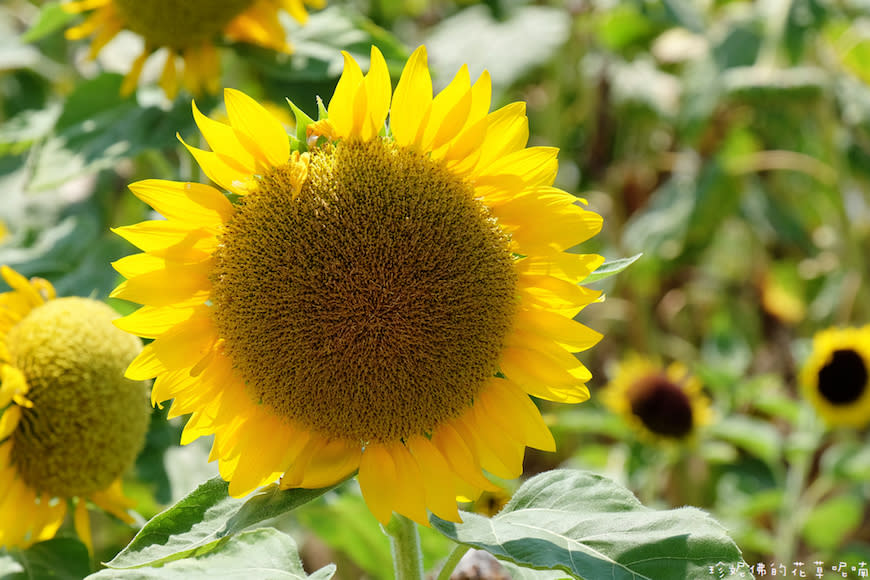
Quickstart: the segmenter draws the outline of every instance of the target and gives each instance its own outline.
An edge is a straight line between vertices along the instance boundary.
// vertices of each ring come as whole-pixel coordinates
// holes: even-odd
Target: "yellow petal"
[[[422,482],[426,495],[426,505],[434,514],[443,519],[455,522],[461,522],[456,503],[456,496],[453,485],[454,475],[446,460],[428,438],[421,436],[416,436],[409,439],[408,446],[421,471],[422,477]]]
[[[476,181],[478,185],[484,186],[490,183],[497,183],[499,179],[505,176],[519,177],[527,187],[538,186],[544,186],[552,184],[558,170],[558,163],[557,159],[558,149],[553,147],[530,147],[509,154],[495,161],[487,167],[480,167],[477,173],[478,177]]]
[[[433,433],[432,442],[451,466],[452,471],[475,488],[487,490],[494,490],[499,489],[483,476],[475,447],[465,441],[451,424],[442,424]],[[458,423],[461,418],[452,423]]]
[[[529,133],[528,128],[528,120],[525,113],[525,103],[517,102],[505,106],[487,115],[488,124],[486,136],[483,144],[478,164],[478,169],[483,169],[489,166],[496,160],[506,155],[524,148],[528,140]]]
[[[533,192],[513,198],[492,208],[492,212],[509,231],[524,255],[559,252],[586,241],[600,231],[602,223],[601,216],[574,204],[575,198],[552,188],[547,188],[543,193]]]
[[[178,78],[175,64],[176,54],[174,50],[169,49],[162,73],[159,82],[159,84],[170,100],[174,100],[178,90]]]
[[[601,292],[577,285],[557,277],[527,274],[521,272],[518,279],[518,288],[521,298],[528,304],[556,310],[571,312],[572,316],[585,306],[600,298]]]
[[[207,355],[213,346],[217,337],[211,318],[207,316],[192,316],[191,318],[177,325],[143,348],[142,352],[131,362],[125,374],[129,378],[135,380],[145,380],[166,371],[189,367]]]
[[[393,502],[398,482],[395,461],[384,445],[368,445],[362,454],[360,462],[358,479],[363,497],[370,511],[381,524],[386,525],[390,520],[393,510]]]
[[[248,193],[252,183],[253,176],[239,163],[230,157],[219,153],[198,149],[187,144],[179,134],[177,137],[193,156],[203,171],[211,180],[227,190],[240,195],[244,195]]]
[[[584,401],[588,399],[588,391],[580,380],[575,377],[565,368],[541,353],[535,350],[512,347],[507,347],[503,352],[500,367],[505,376],[519,385],[527,392],[539,398],[567,403],[575,403]]]
[[[17,368],[8,364],[4,364],[0,369],[0,409],[5,408],[16,396],[25,395],[28,391],[28,385],[24,374]]]
[[[106,489],[90,494],[91,501],[104,510],[126,523],[131,524],[136,520],[130,515],[129,510],[135,506],[136,502],[123,495],[121,479],[114,480]]]
[[[192,107],[195,122],[212,151],[217,151],[234,159],[245,169],[250,173],[254,173],[257,168],[256,158],[252,152],[242,143],[233,127],[214,120],[202,114],[193,100]]]
[[[91,534],[90,522],[86,502],[84,498],[77,498],[76,505],[74,512],[74,527],[79,538],[86,546],[90,554],[93,554],[93,546]]]
[[[130,69],[123,79],[120,89],[121,96],[125,97],[131,95],[135,90],[145,62],[150,54],[150,51],[146,45],[146,48],[136,59],[131,65]]]
[[[284,453],[285,438],[289,433],[288,429],[283,429],[279,419],[260,412],[254,420],[247,420],[240,437],[238,446],[240,453],[239,462],[229,486],[229,494],[234,497],[241,497],[261,486],[277,480],[282,470],[279,464]]]
[[[21,417],[22,409],[16,405],[12,405],[7,408],[0,417],[0,440],[6,439],[8,437],[14,432],[18,425]]]
[[[165,220],[149,220],[131,226],[127,226],[111,229],[112,232],[120,236],[144,251],[168,260],[179,261],[197,261],[205,259],[217,248],[217,238],[215,232],[206,228],[192,229],[186,224]]]
[[[39,503],[32,523],[31,534],[31,539],[34,543],[47,540],[53,538],[57,531],[64,521],[67,507],[65,501],[59,501],[52,503],[50,498],[47,494],[43,494],[39,499]]]
[[[364,119],[357,119],[356,103],[358,94],[364,79],[361,69],[354,59],[347,52],[342,51],[344,62],[344,68],[328,106],[328,118],[338,136],[347,138],[352,135],[354,126],[361,126]]]
[[[302,452],[285,474],[281,484],[283,488],[294,487],[300,487],[312,489],[333,485],[345,479],[357,469],[360,463],[361,449],[359,444],[341,440],[328,440],[318,437],[310,440]]]
[[[409,146],[415,141],[420,127],[424,122],[424,115],[428,115],[432,99],[432,85],[427,63],[427,56],[425,46],[420,45],[414,52],[406,63],[393,96],[390,111],[390,127],[392,135],[396,143],[401,146]]]
[[[551,339],[577,352],[585,350],[597,344],[603,335],[582,324],[562,315],[541,309],[525,309],[518,312],[516,316],[516,324],[518,328],[525,329]]]
[[[113,290],[110,296],[152,306],[174,306],[202,303],[208,299],[211,289],[210,274],[214,266],[211,259],[189,264],[173,262],[145,254],[136,254],[114,262],[112,266],[128,279]]]
[[[384,126],[389,111],[392,88],[388,68],[383,56],[378,48],[374,44],[371,48],[371,64],[364,81],[365,90],[367,95],[367,104],[369,112],[369,123],[362,137],[366,140],[376,136]]]
[[[522,463],[525,447],[486,421],[482,415],[479,407],[474,406],[471,413],[467,413],[456,423],[455,427],[465,440],[474,445],[477,451],[481,467],[493,474],[504,479],[513,479],[522,475]]]
[[[3,265],[0,269],[0,273],[6,282],[27,304],[31,308],[42,305],[45,301],[43,298],[28,280],[23,276],[8,266]]]
[[[492,87],[491,78],[488,71],[485,69],[471,89],[472,95],[471,107],[468,116],[466,127],[470,126],[486,118],[488,114],[491,105]]]
[[[228,221],[234,213],[233,206],[226,197],[213,187],[203,184],[188,182],[179,182],[151,179],[130,184],[129,189],[141,200],[168,219],[194,226],[207,226],[216,227]]]
[[[433,100],[430,114],[419,145],[424,150],[437,149],[457,136],[466,123],[471,106],[472,98],[469,73],[467,66],[463,65],[449,85],[442,90]]]
[[[428,527],[429,525],[425,499],[426,497],[422,473],[419,466],[407,448],[403,443],[398,443],[389,447],[389,451],[393,459],[396,470],[397,486],[394,490],[394,510],[420,524]]]
[[[560,252],[555,254],[532,256],[527,256],[517,262],[517,268],[521,275],[550,276],[562,279],[574,284],[582,282],[604,262],[603,256],[592,254],[573,254],[565,252]]]
[[[556,451],[556,445],[553,436],[537,408],[528,396],[519,387],[504,379],[493,378],[475,402],[475,406],[480,405],[482,414],[486,417],[486,421],[493,424],[504,433],[511,433],[518,431],[521,437],[513,437],[528,446],[547,451]]]
[[[232,126],[240,140],[248,150],[258,152],[257,157],[263,161],[266,167],[276,167],[286,162],[290,154],[289,138],[281,122],[253,99],[240,91],[227,88],[224,93],[227,112]],[[220,153],[227,153],[220,148]]]
[[[146,338],[155,338],[165,333],[178,324],[188,319],[198,311],[195,307],[181,308],[144,306],[131,314],[113,321],[114,325],[124,331]]]

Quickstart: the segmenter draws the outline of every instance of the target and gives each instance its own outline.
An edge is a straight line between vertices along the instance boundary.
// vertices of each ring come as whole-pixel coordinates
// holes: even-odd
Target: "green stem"
[[[437,580],[448,580],[461,559],[470,548],[468,545],[457,544],[448,556],[436,579]]]
[[[422,580],[423,576],[422,554],[420,546],[420,540],[416,524],[412,521],[405,517],[394,513],[392,519],[383,529],[390,539],[391,549],[394,564],[395,580]]]
[[[791,561],[796,552],[801,531],[806,517],[822,496],[816,497],[818,489],[810,499],[807,494],[807,486],[812,464],[813,454],[819,445],[822,434],[816,419],[806,412],[799,418],[796,432],[791,435],[791,441],[786,443],[794,448],[787,455],[789,465],[786,476],[778,524],[775,535],[777,547],[774,556],[776,561],[785,562]],[[806,503],[811,500],[811,504]]]

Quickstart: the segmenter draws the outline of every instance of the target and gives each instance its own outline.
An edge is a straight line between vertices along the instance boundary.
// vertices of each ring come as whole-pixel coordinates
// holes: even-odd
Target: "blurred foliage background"
[[[561,148],[558,186],[585,198],[605,219],[603,232],[580,249],[613,259],[643,254],[626,272],[600,283],[608,298],[579,317],[606,337],[581,359],[593,370],[592,401],[578,406],[544,406],[559,443],[558,454],[528,453],[528,474],[563,465],[593,469],[626,483],[647,506],[666,507],[690,504],[709,510],[732,534],[750,564],[803,564],[807,577],[845,577],[833,570],[843,561],[852,569],[870,559],[870,453],[867,430],[827,429],[800,395],[797,378],[815,332],[834,325],[862,325],[870,320],[867,249],[870,245],[870,5],[860,0],[541,0],[458,0],[350,0],[332,2],[304,26],[285,22],[296,51],[290,58],[241,44],[223,46],[223,84],[280,105],[287,96],[313,116],[318,95],[330,95],[341,70],[341,49],[366,64],[370,43],[380,46],[396,79],[411,48],[426,43],[437,86],[444,86],[463,62],[475,77],[485,68],[493,74],[494,107],[518,100],[527,102],[532,142]],[[136,39],[121,34],[95,62],[85,59],[86,44],[64,40],[63,30],[73,19],[55,2],[5,0],[0,7],[0,259],[27,276],[48,277],[60,294],[105,297],[119,280],[107,263],[134,251],[108,229],[146,219],[148,210],[125,189],[139,178],[203,179],[175,135],[197,144],[188,94],[169,102],[154,84],[160,69],[146,66],[143,85],[133,97],[119,97],[120,80],[137,53]],[[712,420],[687,442],[647,443],[599,401],[617,363],[632,353],[684,365],[701,382],[712,407]],[[280,524],[300,537],[306,562],[339,561],[339,576],[382,578],[390,571],[388,544],[357,495],[345,494],[321,501]],[[165,422],[165,410],[156,410],[147,446],[129,480],[146,520],[215,472],[203,446],[177,447],[181,422]],[[95,524],[96,561],[108,560],[136,531],[105,516]],[[445,539],[423,531],[427,559],[443,556]],[[499,497],[483,497],[476,510],[498,509]],[[218,97],[197,99],[203,112],[218,107]],[[110,301],[122,313],[132,306]]]

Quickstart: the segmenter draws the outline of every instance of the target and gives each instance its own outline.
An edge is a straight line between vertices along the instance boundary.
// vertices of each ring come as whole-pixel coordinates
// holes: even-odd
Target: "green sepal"
[[[308,151],[307,142],[307,126],[315,121],[298,107],[290,100],[290,99],[286,99],[295,117],[296,131],[296,137],[291,136],[291,149],[303,152]]]

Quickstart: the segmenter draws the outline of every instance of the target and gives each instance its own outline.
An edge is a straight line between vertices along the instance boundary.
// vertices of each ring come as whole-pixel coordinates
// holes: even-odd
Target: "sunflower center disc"
[[[31,488],[60,497],[84,496],[106,488],[131,465],[142,446],[150,415],[143,383],[123,378],[124,370],[141,349],[141,340],[112,326],[111,319],[118,317],[111,308],[94,300],[70,297],[53,300],[33,310],[9,331],[7,338],[12,363],[24,374],[30,389],[26,396],[33,402],[33,408],[23,408],[21,420],[12,437],[12,460],[22,478]]]
[[[829,402],[836,405],[848,405],[860,399],[867,387],[868,377],[868,371],[861,356],[853,350],[834,350],[829,362],[819,371],[819,393]]]
[[[446,420],[459,416],[494,372],[515,312],[516,275],[508,239],[481,203],[472,198],[472,187],[426,157],[377,139],[367,142],[347,142],[313,151],[307,180],[296,197],[284,167],[264,177],[258,190],[245,197],[226,229],[217,256],[212,300],[219,330],[234,363],[256,400],[324,435],[363,442],[391,441],[428,432]]]
[[[682,438],[689,434],[693,427],[693,411],[688,395],[677,385],[664,376],[652,376],[639,379],[628,394],[632,412],[651,432],[667,437]]]
[[[139,34],[155,47],[165,46],[178,49],[196,45],[214,38],[237,16],[253,4],[253,0],[113,0],[124,22],[125,27]]]

